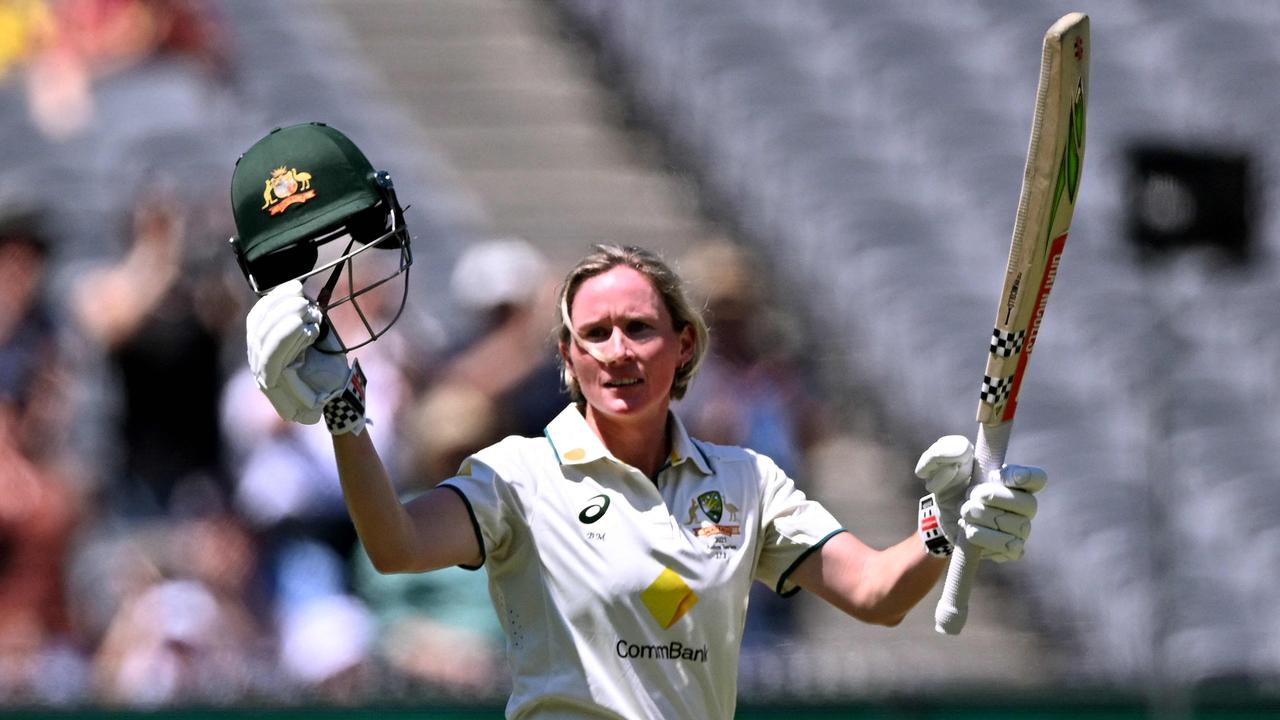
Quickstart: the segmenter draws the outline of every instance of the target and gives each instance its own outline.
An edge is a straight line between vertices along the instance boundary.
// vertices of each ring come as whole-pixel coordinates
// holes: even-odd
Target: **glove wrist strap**
[[[323,417],[329,432],[335,436],[347,433],[361,434],[366,423],[365,412],[366,379],[358,360],[353,361],[349,378],[343,391],[325,404],[323,410]]]
[[[936,557],[951,557],[953,550],[953,545],[946,537],[942,531],[940,514],[935,495],[931,493],[920,498],[918,508],[918,531],[927,553]]]

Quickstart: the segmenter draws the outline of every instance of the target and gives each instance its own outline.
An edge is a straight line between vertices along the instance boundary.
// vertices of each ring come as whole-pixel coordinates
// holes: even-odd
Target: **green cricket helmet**
[[[320,306],[343,352],[368,344],[385,333],[399,317],[407,299],[408,271],[412,261],[410,239],[389,173],[375,170],[363,153],[344,134],[324,124],[315,122],[274,129],[238,158],[231,181],[231,199],[237,234],[230,241],[237,260],[253,291],[262,296],[280,284],[296,279],[302,283],[306,295]]]

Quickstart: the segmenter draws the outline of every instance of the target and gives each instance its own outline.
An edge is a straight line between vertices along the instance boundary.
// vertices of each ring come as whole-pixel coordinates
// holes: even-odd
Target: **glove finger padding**
[[[247,318],[248,360],[258,385],[281,417],[287,421],[313,425],[323,419],[332,434],[361,433],[366,423],[364,396],[365,379],[357,364],[350,366],[335,333],[325,326],[326,319],[320,310],[303,295],[300,283],[290,282],[280,286],[257,302]]]
[[[1024,551],[1025,541],[1011,534],[962,522],[961,526],[971,545],[981,550],[983,559],[989,559],[999,563],[1020,559]]]
[[[274,385],[283,369],[292,362],[318,337],[322,318],[320,311],[303,295],[300,283],[290,282],[278,287],[258,301],[251,310],[246,321],[248,358],[251,370],[262,387]]]
[[[949,435],[936,440],[920,457],[915,468],[915,475],[925,481],[926,490],[932,493],[945,494],[949,490],[966,486],[972,473],[974,447],[966,437],[958,435]]]
[[[318,335],[319,327],[317,323],[290,316],[270,328],[261,337],[263,344],[259,349],[262,368],[262,381],[266,384],[272,384],[285,367],[296,361]]]
[[[1035,516],[1038,508],[1038,501],[1031,492],[990,482],[975,485],[961,509],[962,515],[967,516],[969,509],[981,507],[999,509],[1031,519]]]
[[[1008,487],[1021,489],[1033,493],[1041,491],[1047,484],[1047,474],[1045,470],[1036,466],[1004,465],[997,471],[993,470],[989,473],[988,481],[1002,484]]]
[[[1002,470],[990,472],[991,481],[982,483],[974,487],[968,499],[961,507],[960,525],[968,541],[983,552],[983,557],[1002,562],[1019,559],[1023,553],[1025,542],[1031,532],[1031,521],[1038,511],[1038,501],[1032,493],[1045,485],[1046,475],[1042,469],[1017,466],[1008,466]],[[1022,485],[1030,489],[1008,486],[1001,482]]]
[[[978,527],[1008,534],[1025,541],[1030,533],[1031,518],[992,508],[980,506],[970,506],[966,504],[963,522],[966,526]]]

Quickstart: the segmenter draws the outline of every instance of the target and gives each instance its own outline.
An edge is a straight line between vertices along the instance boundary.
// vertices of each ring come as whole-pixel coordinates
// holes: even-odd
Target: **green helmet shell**
[[[313,122],[275,129],[252,146],[238,159],[232,176],[231,199],[237,235],[232,241],[235,251],[245,262],[252,263],[264,255],[290,246],[340,224],[348,217],[374,206],[382,198],[375,184],[375,170],[361,151],[342,133],[324,124]]]

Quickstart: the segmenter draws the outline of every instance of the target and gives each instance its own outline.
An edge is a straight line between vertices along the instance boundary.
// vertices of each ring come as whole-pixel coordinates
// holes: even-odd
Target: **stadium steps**
[[[489,231],[495,236],[520,235],[547,251],[556,267],[567,266],[596,241],[641,244],[674,256],[687,245],[716,232],[701,219],[674,177],[664,171],[654,147],[626,126],[618,102],[593,79],[590,60],[561,34],[549,4],[503,0],[395,0],[373,4],[330,1],[324,4],[345,23],[358,50],[385,81],[392,94],[480,205]]]

